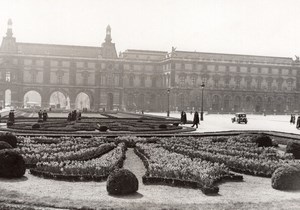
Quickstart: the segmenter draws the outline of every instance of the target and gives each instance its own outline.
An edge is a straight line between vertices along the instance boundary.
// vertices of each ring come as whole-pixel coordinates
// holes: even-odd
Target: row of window
[[[127,70],[142,70],[151,71],[154,69],[153,65],[138,65],[128,64],[124,64],[124,69]],[[75,63],[75,67],[78,68],[82,68],[95,69],[96,67],[96,63],[94,62],[90,62],[76,61]],[[71,66],[71,62],[69,61],[63,61],[54,60],[50,61],[50,66],[53,67],[63,67],[68,68]],[[27,66],[40,66],[40,67],[44,66],[44,60],[38,60],[24,59],[24,65]],[[121,66],[121,64],[115,63],[114,64],[110,63],[108,64],[102,63],[101,66],[102,69],[108,68],[106,69],[112,69],[114,68],[119,69]]]
[[[193,70],[206,71],[215,72],[236,73],[241,73],[262,74],[269,74],[290,75],[296,75],[298,70],[285,68],[255,67],[237,66],[214,65],[210,64],[209,65],[199,64],[194,64],[176,63],[175,65],[175,69],[178,70]],[[169,64],[165,66],[164,65],[164,69],[171,69],[171,64]]]

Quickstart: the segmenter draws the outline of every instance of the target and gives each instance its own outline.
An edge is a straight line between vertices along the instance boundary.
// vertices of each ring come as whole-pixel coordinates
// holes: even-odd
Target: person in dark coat
[[[12,109],[9,113],[9,121],[13,123],[14,123],[15,119],[14,118],[14,112]]]
[[[70,111],[68,115],[67,121],[72,121],[72,113]]]
[[[77,118],[79,120],[81,120],[81,113],[82,112],[78,111]]]
[[[297,130],[298,129],[300,128],[300,116],[298,116],[296,126]]]
[[[186,124],[187,122],[187,117],[186,112],[183,112],[183,117],[182,124]]]
[[[39,120],[40,119],[42,119],[43,113],[41,109],[38,113]]]
[[[183,119],[184,111],[181,112],[181,116],[180,121],[182,125],[183,123]]]
[[[293,122],[291,123],[295,124],[295,115],[293,115]]]
[[[193,125],[190,127],[194,127],[196,124],[196,128],[198,128],[198,125],[200,121],[199,120],[199,115],[197,111],[196,110],[194,114]]]
[[[48,115],[46,111],[47,110],[44,110],[43,115],[43,121],[47,121]]]

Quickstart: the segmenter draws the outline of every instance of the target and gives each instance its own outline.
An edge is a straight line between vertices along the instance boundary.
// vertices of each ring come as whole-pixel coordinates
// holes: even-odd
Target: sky
[[[171,51],[172,46],[182,51],[189,51],[273,56],[290,57],[300,54],[300,0],[0,0],[0,36],[5,36],[7,25],[7,21],[10,17],[13,22],[13,32],[18,42],[94,46],[100,46],[104,42],[106,25],[110,25],[112,29],[112,38],[118,52],[133,49]]]

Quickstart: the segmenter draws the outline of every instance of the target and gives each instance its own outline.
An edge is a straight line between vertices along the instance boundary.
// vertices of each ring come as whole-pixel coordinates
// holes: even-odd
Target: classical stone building
[[[54,102],[56,106],[72,108],[83,108],[84,105],[93,110],[108,109],[166,111],[169,103],[170,110],[200,110],[202,94],[201,85],[204,84],[203,95],[204,110],[210,112],[220,112],[224,113],[242,111],[254,113],[289,113],[299,110],[300,72],[300,60],[284,57],[276,57],[207,53],[178,51],[174,47],[171,52],[163,51],[135,50],[127,50],[118,55],[111,37],[111,28],[107,26],[105,40],[100,47],[75,46],[23,43],[17,42],[12,33],[12,23],[9,19],[6,36],[3,38],[0,50],[0,106],[11,104],[16,107],[23,107],[29,100],[26,94],[30,91],[40,96],[41,106],[46,108],[50,106],[53,95],[61,95],[64,100]],[[87,102],[83,105],[79,98],[84,95]]]

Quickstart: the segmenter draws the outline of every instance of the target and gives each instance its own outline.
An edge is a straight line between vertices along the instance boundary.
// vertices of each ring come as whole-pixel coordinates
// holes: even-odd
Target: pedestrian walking
[[[38,115],[39,119],[42,119],[43,115],[43,114],[42,110],[39,110]]]
[[[295,115],[293,115],[293,122],[291,123],[295,124]]]
[[[47,110],[44,110],[43,115],[43,121],[47,121],[48,115],[46,111]]]
[[[15,118],[14,120],[15,117],[14,114],[14,110],[11,110],[9,113],[9,121],[13,123],[15,122]]]
[[[180,121],[182,125],[183,123],[183,115],[184,111],[182,111],[181,114]]]
[[[194,127],[196,124],[196,128],[198,128],[198,124],[200,123],[199,119],[199,115],[197,111],[196,110],[194,114],[193,125],[190,127]],[[300,122],[300,119],[299,120]]]
[[[182,124],[186,124],[187,122],[187,117],[186,112],[183,112],[183,115]]]
[[[300,128],[300,116],[298,116],[296,126],[297,130],[298,129]]]

